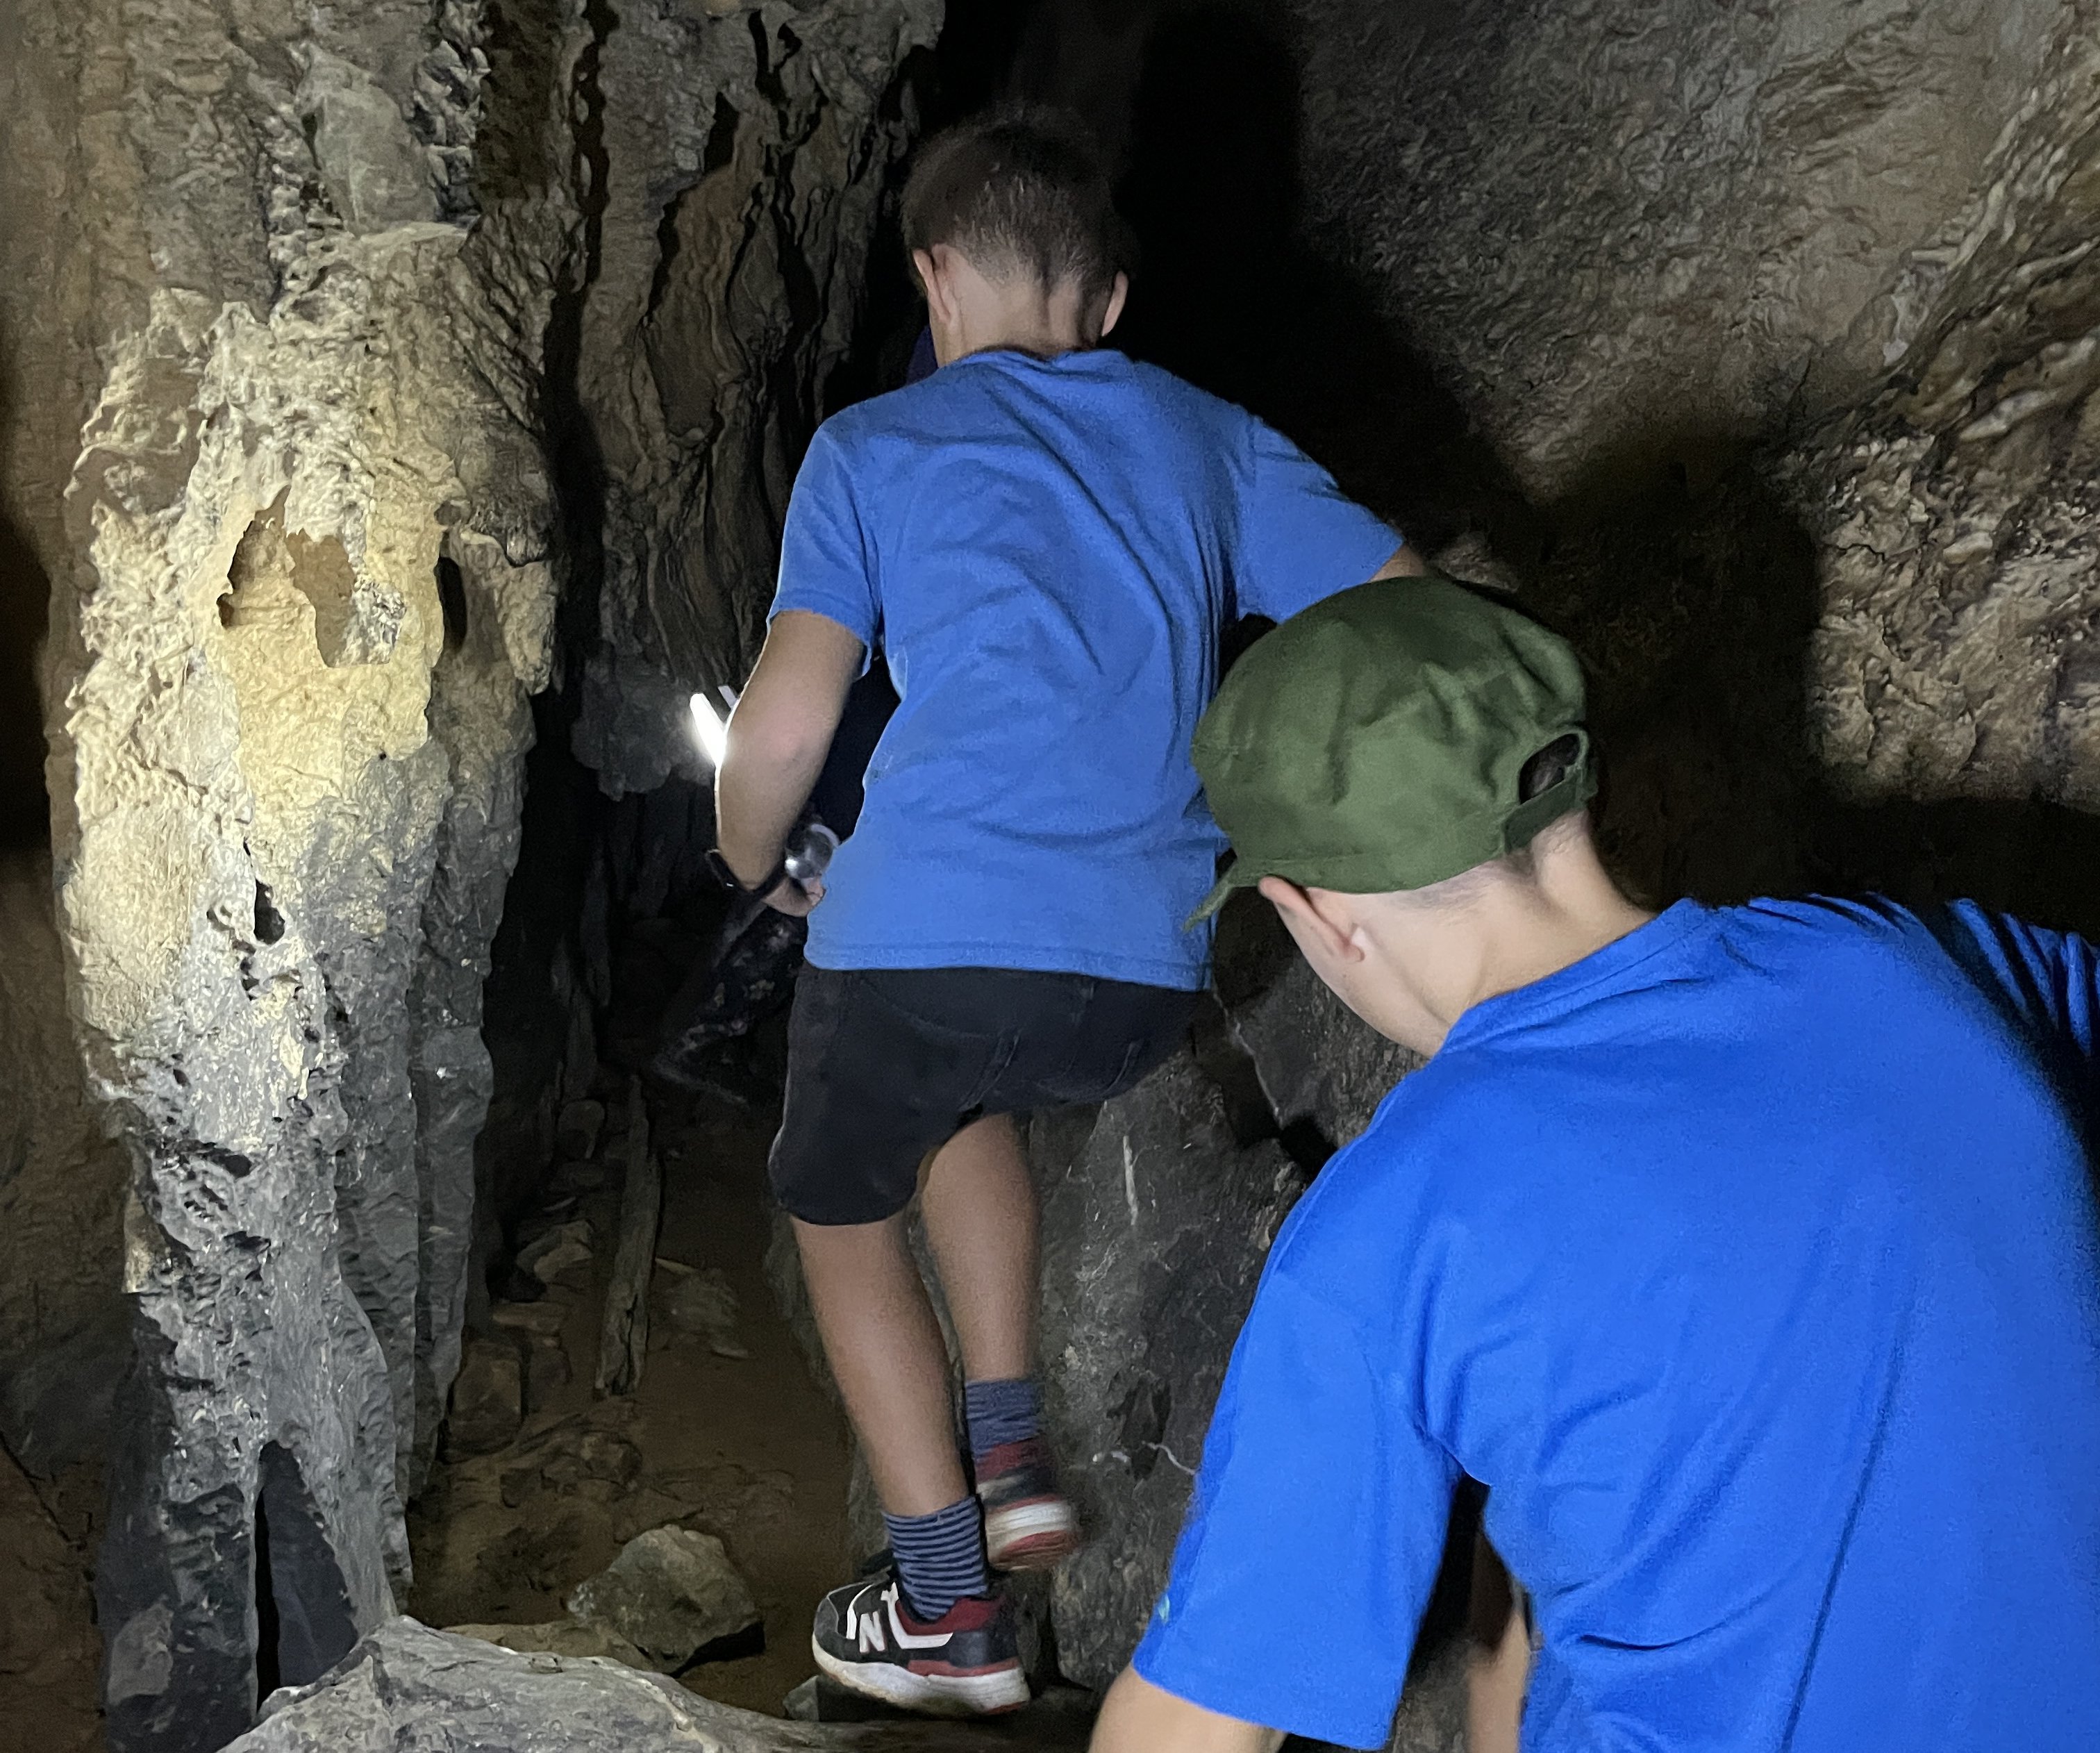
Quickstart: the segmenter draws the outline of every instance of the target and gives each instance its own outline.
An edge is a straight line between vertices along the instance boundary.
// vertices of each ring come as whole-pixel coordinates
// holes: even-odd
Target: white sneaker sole
[[[922,1675],[893,1664],[849,1662],[832,1657],[812,1637],[812,1654],[820,1670],[836,1683],[851,1691],[911,1711],[943,1717],[970,1717],[1016,1709],[1029,1702],[1030,1695],[1026,1676],[1017,1668],[978,1675]]]
[[[1003,1570],[1050,1568],[1074,1551],[1080,1543],[1077,1515],[1068,1501],[1061,1499],[1022,1504],[988,1515],[985,1531],[988,1561],[995,1568]]]

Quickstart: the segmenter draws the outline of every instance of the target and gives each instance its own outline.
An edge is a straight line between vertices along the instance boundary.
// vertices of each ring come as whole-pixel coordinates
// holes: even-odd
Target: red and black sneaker
[[[816,1663],[827,1676],[849,1689],[906,1710],[940,1716],[970,1716],[1014,1710],[1029,1702],[1029,1687],[1019,1661],[1012,1609],[1002,1598],[965,1596],[937,1621],[922,1622],[912,1614],[893,1574],[835,1589],[819,1603],[811,1643]]]
[[[992,1449],[977,1461],[977,1493],[982,1504],[987,1561],[993,1568],[1007,1571],[1049,1569],[1075,1551],[1081,1543],[1079,1521],[1072,1505],[1058,1490],[1053,1459],[1048,1442],[1039,1435]]]

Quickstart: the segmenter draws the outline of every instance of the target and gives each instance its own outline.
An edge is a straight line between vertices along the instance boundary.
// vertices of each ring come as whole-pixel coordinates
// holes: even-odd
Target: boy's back
[[[992,1575],[1057,1564],[1083,1537],[1076,1511],[1059,1488],[1034,1378],[1039,1253],[1033,1186],[1014,1115],[1117,1097],[1169,1056],[1185,1035],[1205,974],[1209,934],[1182,929],[1209,884],[1217,846],[1189,749],[1215,679],[1220,624],[1233,610],[1278,616],[1368,578],[1419,571],[1418,559],[1286,442],[1242,413],[1101,347],[1126,301],[1108,174],[1092,150],[1058,119],[1004,112],[949,131],[918,155],[900,214],[941,369],[929,380],[842,413],[817,434],[790,501],[774,620],[730,726],[717,779],[718,871],[812,928],[789,1021],[784,1100],[769,1178],[792,1225],[819,1330],[881,1501],[894,1574],[854,1581],[825,1597],[812,1632],[813,1658],[832,1680],[884,1702],[951,1713],[1008,1709],[1028,1697],[1014,1614]],[[869,651],[883,650],[902,702],[874,755],[858,827],[820,885],[788,879],[783,851]],[[970,1478],[957,1458],[949,1355],[907,1240],[906,1213],[917,1203],[961,1351]]]
[[[1003,349],[959,359],[925,382],[845,411],[819,431],[798,481],[788,523],[776,610],[810,610],[884,649],[902,701],[871,763],[860,824],[832,867],[825,905],[811,916],[810,960],[832,969],[986,966],[1064,971],[1185,989],[1203,983],[1208,938],[1182,925],[1209,885],[1220,839],[1202,799],[1188,744],[1215,682],[1220,628],[1234,612],[1282,617],[1376,572],[1400,541],[1286,440],[1239,409],[1110,350],[1075,351],[1050,360]]]
[[[1457,1467],[1489,1484],[1488,1531],[1535,1598],[1543,1640],[1524,1716],[1528,1749],[2069,1749],[2096,1744],[2100,1680],[2100,1284],[2083,1134],[2093,1116],[2096,974],[2089,946],[1963,905],[1923,919],[1890,903],[1768,902],[1710,912],[1688,903],[1558,974],[1477,1005],[1316,1185],[1279,1240],[1209,1442],[1224,1459],[1198,1487],[1193,1551],[1145,1671],[1211,1707],[1364,1745],[1389,1712],[1445,1533],[1442,1483]],[[1277,1541],[1277,1479],[1318,1469],[1327,1495],[1289,1513],[1290,1583],[1324,1589],[1336,1624],[1374,1623],[1355,1646],[1324,1623],[1301,1654],[1234,1617],[1251,1552]],[[1353,1431],[1318,1417],[1298,1375],[1306,1357],[1349,1360],[1360,1336],[1390,1396]],[[1321,1724],[1276,1705],[1294,1671],[1329,1671]],[[1195,1649],[1245,1690],[1238,1699],[1182,1677]],[[1229,1580],[1205,1621],[1204,1575]]]

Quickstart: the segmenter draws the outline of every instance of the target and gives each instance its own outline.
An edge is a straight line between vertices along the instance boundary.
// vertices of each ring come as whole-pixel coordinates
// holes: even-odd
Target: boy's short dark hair
[[[920,151],[902,198],[902,225],[907,249],[916,251],[948,243],[991,278],[1029,273],[1048,288],[1075,280],[1086,299],[1106,294],[1123,265],[1124,251],[1108,174],[1082,125],[1064,113],[1039,107],[1004,106],[943,131]]]

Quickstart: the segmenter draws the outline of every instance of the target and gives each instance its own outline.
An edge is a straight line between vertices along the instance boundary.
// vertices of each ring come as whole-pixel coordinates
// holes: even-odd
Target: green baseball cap
[[[1339,892],[1369,893],[1423,888],[1522,848],[1545,825],[1583,806],[1595,793],[1580,663],[1567,642],[1509,606],[1433,575],[1367,583],[1317,603],[1259,639],[1233,669],[1195,732],[1193,754],[1215,815],[1235,848],[1236,861],[1188,923],[1212,914],[1232,893],[1269,875]],[[1535,754],[1572,735],[1577,752],[1564,775],[1529,801],[1520,797],[1520,775]]]

